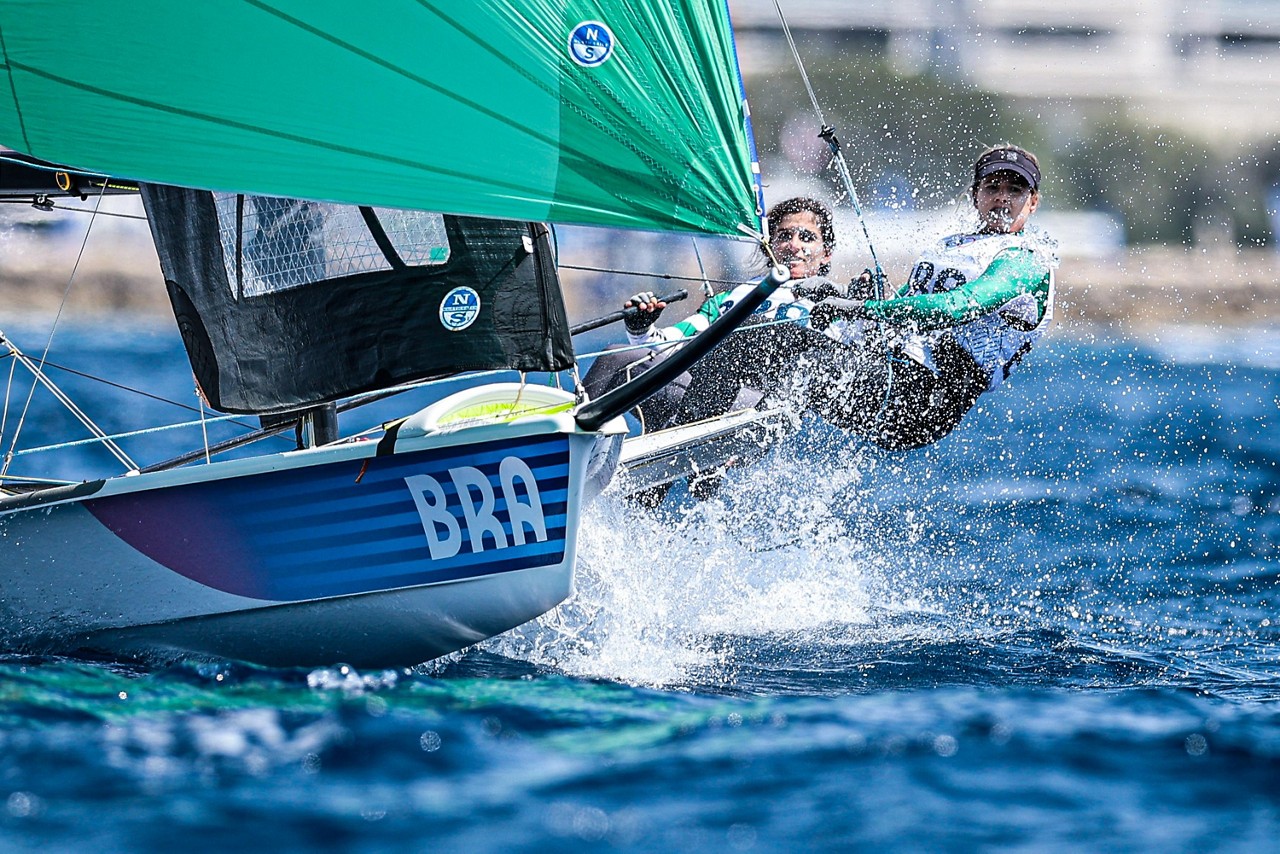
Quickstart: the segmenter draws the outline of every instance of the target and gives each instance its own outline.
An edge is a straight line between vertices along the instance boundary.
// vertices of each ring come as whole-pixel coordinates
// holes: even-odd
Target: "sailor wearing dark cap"
[[[787,397],[832,423],[889,450],[908,450],[930,444],[949,434],[983,394],[996,388],[1043,333],[1053,315],[1053,270],[1057,267],[1056,241],[1026,223],[1039,205],[1040,170],[1035,155],[1015,145],[1001,145],[983,152],[975,162],[971,192],[977,220],[972,229],[940,239],[917,260],[906,282],[890,300],[852,299],[873,292],[870,273],[841,288],[824,278],[834,240],[829,209],[810,199],[789,200],[770,211],[771,232],[777,237],[776,254],[791,261],[795,305],[803,305],[798,326],[768,324],[747,331],[709,356],[670,394],[679,404],[649,404],[646,429],[723,414],[725,405],[777,406]],[[660,331],[651,324],[664,305],[647,293],[632,298],[638,328],[628,330],[632,345],[679,339],[705,327],[711,318],[694,318]],[[610,353],[599,358],[584,382],[594,395],[593,381],[621,375]],[[738,380],[759,368],[760,376],[747,383],[755,403],[744,403]],[[617,351],[629,372],[639,364],[633,354]],[[718,307],[726,295],[718,295],[705,305]]]
[[[1003,145],[991,148],[981,155],[975,165],[975,183],[994,173],[1006,171],[1020,175],[1034,191],[1039,189],[1040,174],[1037,161],[1033,154],[1016,146]]]
[[[814,385],[815,407],[825,418],[890,449],[910,449],[937,441],[954,428],[982,394],[997,387],[1044,332],[1053,315],[1053,272],[1057,265],[1056,241],[1026,223],[1039,206],[1040,169],[1035,155],[1014,145],[1000,145],[982,152],[975,164],[971,194],[978,221],[974,230],[944,237],[922,255],[893,299],[857,301],[830,299],[813,309],[820,322],[824,312],[881,323],[891,358],[866,347],[845,356],[845,381]],[[834,357],[828,371],[841,367]]]
[[[980,216],[980,233],[1015,233],[1021,231],[1039,203],[1040,172],[1034,155],[1016,146],[1002,146],[988,150],[976,162],[972,192],[974,204]]]

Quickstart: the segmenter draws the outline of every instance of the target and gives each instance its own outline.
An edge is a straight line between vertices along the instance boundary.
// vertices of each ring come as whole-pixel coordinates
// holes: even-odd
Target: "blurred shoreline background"
[[[1034,220],[1060,243],[1058,334],[1109,326],[1119,332],[1169,324],[1266,325],[1274,323],[1280,303],[1272,294],[1280,276],[1280,109],[1280,2],[1215,0],[1192,6],[1168,0],[1136,0],[1121,7],[1092,0],[1052,9],[1031,0],[809,0],[783,5],[824,118],[837,129],[881,264],[896,283],[925,242],[963,227],[972,160],[988,144],[1011,141],[1038,153],[1045,176],[1042,205]],[[7,314],[51,314],[67,293],[66,312],[129,312],[172,322],[156,257],[137,199],[108,197],[87,241],[83,234],[94,200],[56,204],[76,214],[11,205],[0,210],[0,297]],[[730,0],[768,204],[799,193],[824,198],[838,210],[837,277],[852,277],[871,262],[862,231],[818,134],[820,126],[770,0]],[[703,238],[561,227],[558,246],[572,321],[610,311],[635,290],[697,289],[698,283],[630,275],[642,271],[735,282],[759,272],[752,246]]]

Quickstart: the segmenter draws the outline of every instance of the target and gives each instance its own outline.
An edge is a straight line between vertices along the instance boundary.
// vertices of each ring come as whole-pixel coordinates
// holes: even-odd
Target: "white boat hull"
[[[41,653],[89,652],[131,656],[153,651],[204,654],[270,665],[307,666],[343,662],[359,666],[409,665],[448,653],[535,618],[572,592],[578,523],[587,484],[606,481],[618,456],[619,431],[579,432],[567,412],[424,435],[352,443],[103,481],[0,501],[0,641],[5,649]]]
[[[622,445],[619,463],[618,488],[629,494],[662,486],[683,478],[696,478],[721,473],[728,467],[753,461],[763,455],[784,429],[784,417],[776,410],[747,409],[733,412],[718,417],[627,438]]]

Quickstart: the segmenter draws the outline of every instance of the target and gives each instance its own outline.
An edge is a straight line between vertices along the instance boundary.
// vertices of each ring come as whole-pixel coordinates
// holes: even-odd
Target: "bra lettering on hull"
[[[518,457],[504,457],[499,467],[498,484],[493,484],[484,472],[469,465],[448,469],[455,490],[451,496],[434,476],[422,474],[409,476],[404,479],[419,514],[432,560],[449,559],[459,554],[465,537],[472,553],[525,545],[530,534],[534,542],[544,542],[548,538],[546,522],[536,478],[527,464]],[[511,531],[508,535],[498,515],[502,511],[510,522]],[[451,510],[451,505],[461,511],[461,519]]]

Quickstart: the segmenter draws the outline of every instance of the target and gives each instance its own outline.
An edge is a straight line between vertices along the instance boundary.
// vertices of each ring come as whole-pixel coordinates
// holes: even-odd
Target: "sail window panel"
[[[446,263],[450,256],[450,249],[442,215],[413,210],[386,208],[373,208],[378,220],[400,259],[409,266],[434,266]]]
[[[261,296],[321,281],[406,266],[435,266],[445,264],[451,255],[443,217],[435,213],[384,208],[367,208],[280,197],[214,193],[227,280],[235,298]]]

